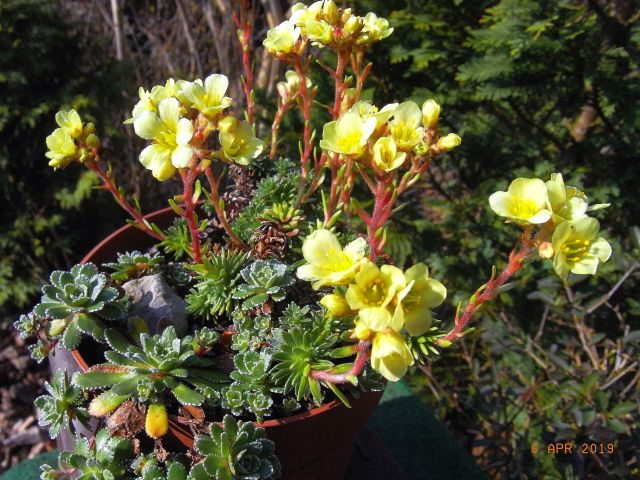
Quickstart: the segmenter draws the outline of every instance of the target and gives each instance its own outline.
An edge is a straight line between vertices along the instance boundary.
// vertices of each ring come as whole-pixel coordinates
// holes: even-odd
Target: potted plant
[[[129,202],[100,158],[100,142],[94,126],[73,110],[57,113],[58,128],[47,138],[49,164],[58,170],[76,162],[98,174],[103,186],[132,217],[131,223],[112,234],[69,271],[53,271],[38,304],[15,323],[23,337],[37,339],[30,352],[38,360],[71,352],[74,367],[56,371],[45,395],[36,399],[42,425],[48,426],[53,439],[66,429],[79,433],[72,448],[60,454],[59,468],[43,467],[42,478],[125,479],[342,479],[355,435],[377,403],[386,381],[397,382],[415,362],[423,362],[471,330],[468,325],[481,305],[494,297],[525,264],[536,257],[552,261],[558,275],[591,274],[612,254],[608,242],[598,236],[599,224],[586,213],[603,205],[589,207],[586,195],[555,174],[550,179],[520,178],[488,199],[492,210],[512,223],[518,239],[503,272],[494,274],[457,310],[451,329],[444,329],[430,312],[445,301],[445,285],[430,276],[426,264],[395,265],[386,250],[392,216],[432,162],[461,144],[460,136],[439,130],[440,107],[435,101],[394,103],[380,108],[360,98],[371,64],[364,61],[367,48],[392,34],[388,21],[371,13],[362,17],[327,0],[309,5],[295,4],[289,19],[267,33],[263,43],[268,52],[291,67],[278,87],[279,96],[268,154],[265,142],[256,136],[250,57],[244,55],[245,120],[232,115],[233,100],[226,96],[228,78],[218,73],[196,81],[172,80],[141,93],[128,124],[148,143],[139,159],[158,181],[180,180],[183,192],[169,200],[170,208],[145,216]],[[309,81],[309,69],[320,47],[334,52],[335,64],[321,64],[334,83],[334,104],[324,106],[331,118],[323,127],[318,143],[311,124],[318,87]],[[277,158],[278,136],[282,117],[297,108],[304,119],[299,160]],[[236,20],[246,53],[251,27],[246,1]]]

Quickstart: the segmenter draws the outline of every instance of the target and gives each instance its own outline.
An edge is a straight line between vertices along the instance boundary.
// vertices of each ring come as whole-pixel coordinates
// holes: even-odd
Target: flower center
[[[574,240],[564,244],[561,248],[562,253],[564,253],[566,257],[567,261],[574,262],[580,261],[587,253],[589,249],[590,244],[590,240]]]
[[[514,197],[512,209],[512,212],[515,217],[523,218],[527,218],[531,217],[539,210],[538,206],[534,200],[528,199],[523,199],[518,197]]]
[[[368,283],[366,293],[369,305],[378,306],[382,305],[385,299],[387,293],[387,289],[385,283],[380,279],[375,279]]]

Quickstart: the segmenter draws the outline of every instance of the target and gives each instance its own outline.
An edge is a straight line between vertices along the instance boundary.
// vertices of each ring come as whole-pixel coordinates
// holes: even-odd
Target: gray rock
[[[159,273],[126,282],[122,286],[131,299],[133,306],[130,316],[141,316],[148,324],[150,333],[155,334],[159,333],[169,325],[173,325],[179,337],[186,334],[188,330],[186,303],[166,282]]]

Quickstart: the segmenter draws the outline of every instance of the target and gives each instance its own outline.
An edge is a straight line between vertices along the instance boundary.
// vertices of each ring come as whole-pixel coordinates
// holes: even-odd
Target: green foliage
[[[170,256],[178,260],[191,257],[191,243],[188,225],[185,218],[177,218],[171,226],[167,228],[165,232],[166,238],[157,245],[164,251],[166,255]]]
[[[300,220],[301,212],[293,208],[293,202],[296,198],[299,181],[299,169],[289,160],[279,158],[261,180],[253,193],[250,203],[232,223],[233,230],[245,241],[249,241],[252,236],[261,223],[261,219],[276,218],[283,216],[284,223],[294,229]]]
[[[155,457],[150,458],[144,457],[140,457],[132,466],[135,472],[139,472],[135,479],[138,480],[187,480],[188,470],[183,464],[177,461],[168,461],[162,466]]]
[[[103,365],[102,370],[91,371],[74,376],[74,383],[84,389],[91,390],[109,388],[104,394],[103,400],[116,398],[117,402],[109,403],[111,410],[129,398],[142,402],[162,403],[166,391],[170,391],[179,403],[185,405],[201,405],[206,397],[202,392],[208,389],[219,390],[227,379],[225,375],[212,369],[212,360],[197,355],[193,350],[193,337],[177,338],[174,327],[170,326],[160,335],[141,334],[140,339],[141,348],[132,344],[116,331],[111,329],[105,332],[106,341],[112,349],[106,352],[105,356],[109,363]]]
[[[202,355],[211,349],[217,343],[219,339],[219,333],[212,329],[207,327],[203,327],[195,332],[192,343],[193,349],[198,355]]]
[[[39,410],[38,419],[40,425],[48,427],[50,436],[53,440],[57,437],[61,429],[70,428],[73,433],[73,425],[70,421],[76,419],[83,423],[87,422],[89,418],[86,409],[80,406],[82,398],[82,390],[71,384],[65,371],[57,370],[51,383],[45,382],[44,387],[48,394],[37,397],[34,403]]]
[[[246,351],[238,353],[234,356],[234,370],[230,375],[234,382],[222,392],[222,406],[235,415],[240,415],[245,411],[255,415],[258,422],[262,422],[265,416],[270,414],[273,402],[268,374],[271,357],[264,352]]]
[[[253,351],[262,349],[270,340],[273,324],[271,317],[268,315],[259,315],[253,316],[243,310],[237,310],[233,315],[235,332],[232,339],[232,348],[237,351],[243,352],[249,350]]]
[[[17,323],[17,328],[21,331],[26,331],[35,327],[36,316],[48,321],[45,334],[50,339],[59,338],[63,347],[67,349],[77,348],[83,333],[91,336],[99,341],[103,341],[104,327],[102,320],[115,320],[120,318],[126,309],[126,305],[118,290],[108,285],[109,277],[98,272],[97,267],[90,263],[75,266],[69,271],[54,271],[50,277],[50,283],[42,288],[42,297],[40,303],[35,306],[32,314],[21,316]],[[41,319],[39,328],[43,328],[44,324]]]
[[[280,468],[279,463],[274,453],[275,447],[273,443],[266,438],[264,429],[254,427],[251,422],[243,422],[235,420],[231,415],[225,415],[222,426],[211,424],[209,435],[197,435],[195,441],[195,450],[204,457],[203,461],[195,465],[190,473],[190,479],[195,480],[269,480],[279,478],[280,474]]]
[[[158,270],[159,266],[163,263],[164,257],[156,253],[150,254],[137,251],[132,252],[118,253],[117,262],[111,263],[105,263],[104,266],[113,270],[110,277],[117,282],[123,282],[132,279],[138,278],[141,276],[155,274]]]
[[[204,259],[202,264],[190,267],[196,272],[196,285],[186,297],[189,312],[209,320],[213,319],[222,314],[230,314],[238,304],[233,301],[232,295],[240,278],[240,272],[247,263],[249,257],[246,253],[239,251],[222,249],[219,253]]]
[[[232,293],[232,298],[237,299],[244,300],[241,305],[242,309],[248,310],[260,305],[270,299],[276,302],[283,300],[286,294],[284,289],[295,281],[287,271],[287,266],[281,262],[274,260],[257,260],[244,269],[240,273],[245,283],[239,284]]]
[[[47,465],[42,466],[41,480],[49,480],[79,478],[89,480],[117,480],[125,477],[127,470],[127,460],[133,455],[133,447],[129,440],[115,436],[110,436],[108,429],[102,429],[95,435],[95,442],[84,438],[76,440],[73,451],[61,452],[59,456],[59,464],[60,472]]]
[[[35,299],[42,281],[52,269],[73,262],[75,255],[97,240],[117,223],[120,217],[110,207],[92,202],[92,208],[101,210],[102,225],[89,225],[79,220],[77,209],[86,203],[96,176],[89,173],[79,177],[55,173],[46,167],[44,139],[53,128],[53,113],[63,105],[69,105],[103,116],[109,115],[123,101],[122,68],[109,62],[104,55],[95,55],[96,38],[81,46],[81,35],[76,35],[75,26],[68,21],[58,5],[42,0],[3,0],[0,4],[0,42],[4,47],[0,53],[0,88],[3,92],[0,106],[0,197],[6,206],[0,214],[0,305],[7,318]]]
[[[288,330],[280,329],[275,332],[272,347],[274,352],[273,357],[275,364],[271,372],[274,383],[280,386],[284,394],[293,391],[297,400],[308,399],[310,393],[318,405],[322,403],[323,396],[321,390],[320,382],[309,376],[310,370],[327,370],[332,368],[334,364],[329,360],[332,350],[338,339],[338,335],[320,326],[310,330],[297,326]]]

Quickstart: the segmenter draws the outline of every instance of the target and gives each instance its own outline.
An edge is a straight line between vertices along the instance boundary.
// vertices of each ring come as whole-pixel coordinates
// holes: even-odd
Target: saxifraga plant
[[[50,277],[50,283],[41,288],[43,294],[39,304],[35,306],[31,314],[21,316],[16,325],[21,334],[26,335],[34,334],[36,329],[41,330],[46,341],[38,344],[32,352],[36,358],[41,360],[59,340],[65,349],[71,350],[77,347],[83,334],[89,335],[98,341],[104,341],[104,320],[119,320],[127,309],[125,300],[116,288],[109,286],[109,279],[107,275],[100,273],[94,264],[75,265],[70,271],[54,271]]]
[[[133,447],[131,441],[127,439],[111,435],[107,429],[101,429],[93,439],[80,438],[76,439],[74,450],[59,453],[59,471],[48,465],[42,465],[41,480],[118,480],[126,477],[127,469],[127,460],[133,456]]]
[[[108,363],[96,366],[86,373],[76,374],[72,382],[85,390],[108,389],[93,399],[89,407],[89,413],[96,417],[104,417],[129,399],[148,404],[145,425],[147,434],[153,438],[160,438],[166,434],[168,427],[168,420],[165,395],[169,391],[181,405],[201,405],[206,398],[201,391],[209,389],[220,390],[227,380],[227,376],[212,369],[212,360],[197,355],[193,347],[193,337],[177,338],[174,327],[168,327],[159,335],[140,334],[140,347],[132,344],[116,331],[110,329],[105,332],[106,340],[113,350],[104,353]]]
[[[270,299],[277,302],[285,298],[285,288],[294,282],[293,276],[289,275],[285,264],[276,260],[257,260],[241,271],[240,273],[244,282],[239,284],[232,294],[233,298],[243,300],[240,308],[248,310],[258,306]]]
[[[211,424],[209,435],[197,435],[195,441],[195,450],[205,458],[194,466],[190,473],[190,479],[197,480],[213,479],[218,480],[269,480],[278,478],[280,469],[279,461],[274,453],[275,447],[272,441],[266,438],[264,429],[255,427],[251,422],[243,422],[235,420],[231,415],[226,415],[223,420],[222,425]]]
[[[118,253],[117,261],[112,263],[105,263],[104,266],[112,270],[111,277],[115,282],[123,282],[144,275],[149,275],[157,272],[160,266],[164,262],[164,257],[158,254],[143,253],[138,251],[123,253]]]

